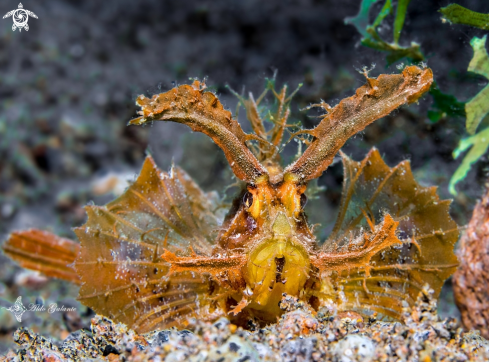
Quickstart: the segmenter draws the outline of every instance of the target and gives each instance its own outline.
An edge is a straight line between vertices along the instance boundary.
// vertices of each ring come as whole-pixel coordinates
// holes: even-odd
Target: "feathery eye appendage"
[[[45,250],[50,257],[34,263],[35,258],[49,242],[48,234],[29,231],[13,234],[4,248],[7,254],[27,267],[81,283],[79,301],[99,312],[142,332],[174,326],[185,327],[192,318],[214,320],[225,315],[244,327],[251,318],[262,324],[273,322],[283,311],[278,307],[284,293],[297,297],[317,308],[334,305],[339,311],[355,311],[367,315],[377,311],[385,317],[399,319],[405,302],[412,305],[426,282],[438,295],[445,279],[454,272],[457,261],[452,249],[460,231],[449,215],[449,200],[440,200],[434,187],[422,187],[414,181],[408,161],[391,168],[384,163],[376,149],[371,150],[363,161],[357,163],[341,153],[344,169],[343,193],[338,217],[330,237],[322,244],[316,239],[304,213],[307,183],[323,173],[348,139],[371,123],[402,105],[415,102],[432,84],[432,70],[409,66],[400,74],[367,78],[367,83],[334,107],[321,103],[327,112],[315,128],[295,133],[307,133],[311,138],[307,148],[299,158],[285,168],[281,166],[279,151],[290,112],[286,86],[279,92],[269,86],[277,107],[266,116],[271,125],[267,130],[259,107],[266,92],[257,98],[239,98],[255,133],[247,134],[213,94],[204,90],[206,86],[197,81],[151,97],[139,96],[136,101],[141,108],[140,115],[129,124],[142,124],[153,121],[172,121],[188,125],[192,130],[205,133],[222,149],[235,175],[247,184],[222,223],[216,214],[217,199],[203,192],[179,167],[169,174],[159,170],[150,156],[146,160],[140,175],[122,196],[103,207],[87,206],[88,222],[75,231],[81,242],[79,249],[65,240]],[[65,252],[58,258],[52,257],[52,253],[60,248]],[[73,262],[76,253],[75,272],[71,273],[67,265]]]

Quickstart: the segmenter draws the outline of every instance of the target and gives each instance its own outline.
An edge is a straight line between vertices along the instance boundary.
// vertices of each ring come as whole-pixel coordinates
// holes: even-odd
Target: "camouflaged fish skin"
[[[369,315],[375,313],[387,318],[400,319],[404,302],[413,305],[426,283],[438,295],[444,282],[455,270],[458,262],[452,250],[460,232],[449,214],[450,201],[440,200],[434,187],[421,187],[414,179],[407,160],[390,169],[374,148],[362,162],[355,162],[342,153],[345,174],[341,205],[337,221],[330,237],[323,243],[315,237],[304,211],[308,182],[322,174],[347,140],[377,119],[385,116],[398,107],[418,100],[432,85],[431,69],[408,66],[402,73],[371,78],[351,96],[332,108],[323,102],[319,105],[327,112],[313,130],[301,130],[292,134],[308,144],[308,149],[290,165],[283,168],[279,153],[290,110],[286,87],[277,92],[272,86],[267,89],[273,93],[275,108],[269,112],[266,121],[259,111],[266,92],[257,99],[239,97],[240,103],[245,109],[254,133],[246,134],[213,93],[206,91],[205,84],[197,81],[151,97],[139,96],[136,101],[141,108],[139,117],[129,123],[139,125],[155,121],[179,122],[207,135],[222,149],[234,174],[246,184],[223,221],[215,215],[220,203],[215,194],[203,192],[184,171],[175,166],[170,172],[162,172],[148,155],[138,178],[121,197],[104,206],[87,206],[88,222],[75,230],[81,244],[74,266],[81,285],[79,300],[96,311],[141,332],[173,326],[184,327],[193,319],[212,321],[226,315],[235,324],[245,326],[251,321],[259,326],[275,321],[284,312],[279,306],[284,294],[297,298],[315,310],[332,304],[340,311]],[[12,252],[13,245],[8,254],[17,261],[23,258]]]

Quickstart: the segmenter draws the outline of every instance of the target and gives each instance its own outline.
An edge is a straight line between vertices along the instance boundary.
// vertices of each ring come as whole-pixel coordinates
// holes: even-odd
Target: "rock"
[[[460,265],[453,277],[453,285],[456,303],[461,313],[463,325],[468,329],[476,329],[481,331],[482,336],[489,339],[489,222],[489,188],[484,197],[475,207],[472,218],[463,237],[460,242],[460,246],[458,254]]]
[[[357,361],[359,357],[368,360],[372,358],[374,354],[375,346],[371,339],[367,337],[358,335],[348,335],[343,339],[338,342],[334,349],[334,353],[338,360],[342,362],[346,362]]]
[[[209,353],[208,360],[212,361],[233,362],[247,361],[250,362],[257,362],[261,361],[261,360],[254,346],[244,339],[240,337],[233,335],[228,339],[226,343],[218,348],[213,348]]]

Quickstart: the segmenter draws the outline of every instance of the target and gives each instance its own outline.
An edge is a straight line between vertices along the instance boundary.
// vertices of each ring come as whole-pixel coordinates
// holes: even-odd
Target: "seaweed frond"
[[[369,15],[371,8],[378,0],[362,0],[359,12],[357,16],[345,19],[345,23],[354,25],[359,33],[362,35],[361,44],[368,47],[387,53],[386,58],[388,65],[406,57],[413,62],[423,61],[425,58],[420,49],[420,45],[415,42],[411,42],[410,46],[402,46],[399,44],[400,36],[405,21],[407,9],[410,0],[398,0],[393,27],[393,42],[389,43],[380,36],[377,28],[385,21],[386,17],[394,11],[393,7],[392,0],[386,0],[382,8],[372,24],[369,24]]]
[[[456,195],[455,185],[464,179],[470,170],[472,164],[478,161],[486,152],[489,147],[489,127],[476,134],[475,133],[482,120],[489,114],[489,85],[486,85],[480,92],[465,104],[465,109],[467,117],[466,124],[467,132],[472,136],[461,140],[457,148],[453,153],[453,158],[458,158],[460,154],[470,148],[469,152],[464,158],[461,164],[455,172],[450,181],[449,186],[449,190],[451,194]],[[469,64],[468,71],[481,75],[489,80],[489,56],[485,48],[487,35],[482,38],[474,37],[470,42],[474,52],[473,58]]]

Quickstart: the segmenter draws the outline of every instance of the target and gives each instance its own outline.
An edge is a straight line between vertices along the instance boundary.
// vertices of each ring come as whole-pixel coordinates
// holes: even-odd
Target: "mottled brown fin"
[[[433,80],[432,70],[428,68],[422,69],[415,66],[407,66],[401,74],[390,75],[382,74],[377,79],[367,77],[367,84],[359,88],[354,96],[342,100],[338,105],[333,108],[326,107],[328,112],[316,128],[306,131],[314,137],[310,145],[299,159],[287,167],[285,171],[296,176],[301,181],[307,181],[319,177],[332,162],[336,154],[348,139],[374,121],[387,115],[400,106],[414,102],[420,98],[422,94],[429,90]]]
[[[371,267],[370,260],[378,253],[393,246],[400,246],[402,243],[395,234],[399,223],[394,220],[388,213],[382,221],[382,223],[378,225],[371,231],[366,230],[355,238],[351,238],[345,247],[340,247],[336,250],[331,252],[320,252],[312,262],[321,271],[325,271],[334,270],[340,272],[346,270],[351,270],[352,268],[361,269],[368,271]]]
[[[231,113],[224,109],[217,97],[213,93],[206,91],[200,82],[196,81],[191,85],[182,85],[167,92],[155,95],[151,99],[141,95],[136,99],[136,104],[141,107],[141,117],[131,120],[130,124],[138,125],[153,121],[170,121],[185,124],[195,131],[204,133],[208,136],[223,150],[232,170],[238,178],[252,184],[259,177],[267,174],[266,170],[247,147],[246,142],[251,139],[260,139],[257,135],[244,133],[238,122],[232,118]]]
[[[434,187],[422,187],[414,180],[408,160],[390,169],[383,161],[378,151],[374,148],[362,162],[355,162],[342,153],[345,174],[342,199],[339,215],[332,233],[323,246],[324,253],[330,255],[347,253],[356,248],[362,250],[362,237],[369,234],[370,223],[377,225],[375,230],[382,230],[387,220],[393,220],[397,226],[395,236],[401,243],[387,244],[369,259],[368,263],[360,267],[352,260],[346,259],[343,268],[337,274],[323,279],[324,298],[337,299],[341,309],[367,312],[377,311],[389,317],[399,318],[402,311],[402,302],[406,301],[412,306],[423,286],[427,283],[435,292],[435,297],[439,294],[444,282],[456,269],[457,259],[453,251],[454,245],[458,239],[459,229],[449,214],[450,200],[440,200]]]
[[[211,210],[216,208],[211,197],[198,188],[182,170],[174,167],[168,174],[159,170],[151,157],[147,157],[137,181],[130,186],[122,196],[105,206],[87,206],[88,223],[74,230],[81,242],[81,252],[74,265],[82,280],[79,299],[82,303],[119,322],[123,322],[139,332],[143,332],[175,325],[184,326],[188,318],[222,314],[218,302],[211,299],[220,290],[208,276],[188,271],[170,273],[170,263],[160,257],[166,249],[183,257],[195,251],[196,255],[207,256],[211,254],[218,222]]]
[[[242,274],[242,269],[246,263],[247,258],[246,255],[233,255],[227,256],[223,255],[210,257],[204,257],[195,255],[184,257],[180,257],[169,251],[165,250],[161,257],[162,260],[170,264],[170,269],[169,274],[183,272],[192,272],[202,274],[202,273],[210,275],[222,285],[227,287],[231,290],[238,290],[245,287],[245,281]]]
[[[80,284],[80,279],[72,266],[80,249],[80,244],[69,239],[63,238],[49,232],[36,229],[31,229],[18,232],[13,232],[2,247],[5,254],[20,265],[25,268],[38,271],[50,277],[66,280],[76,284]]]

